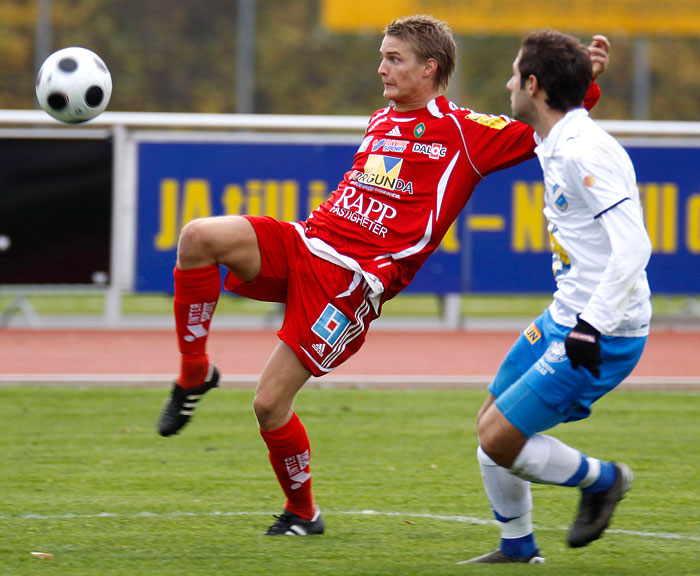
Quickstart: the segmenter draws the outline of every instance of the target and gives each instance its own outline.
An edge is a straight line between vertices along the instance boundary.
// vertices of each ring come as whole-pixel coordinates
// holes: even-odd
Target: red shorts
[[[361,348],[370,324],[377,316],[369,300],[370,289],[360,275],[311,254],[292,224],[267,217],[246,216],[255,229],[262,260],[261,272],[252,282],[243,282],[229,271],[224,282],[225,289],[252,299],[286,303],[285,317],[277,336],[294,351],[304,367],[315,376],[321,376],[333,370]]]

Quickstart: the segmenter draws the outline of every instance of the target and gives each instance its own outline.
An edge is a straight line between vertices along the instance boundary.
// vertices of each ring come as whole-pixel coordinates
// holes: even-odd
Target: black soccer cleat
[[[325,530],[325,524],[317,506],[315,513],[311,520],[303,520],[298,516],[285,509],[281,515],[275,515],[276,521],[268,529],[264,535],[273,536],[278,535],[301,536],[319,534],[323,534]]]
[[[609,489],[598,493],[590,494],[582,494],[577,515],[568,535],[567,540],[568,545],[575,548],[584,546],[600,538],[609,524],[616,507],[630,487],[633,479],[633,473],[627,465],[620,463],[613,463],[616,470],[616,476],[615,481]]]
[[[175,382],[172,388],[171,395],[162,410],[158,424],[159,434],[165,437],[175,434],[187,424],[191,418],[198,402],[205,393],[211,389],[218,386],[220,375],[218,370],[214,364],[210,363],[208,372],[203,383],[196,387],[184,389]]]
[[[482,563],[492,564],[501,563],[517,563],[540,564],[545,564],[545,558],[541,556],[539,550],[536,550],[532,555],[525,557],[517,558],[505,555],[499,548],[483,555],[465,561],[457,562],[457,564]]]

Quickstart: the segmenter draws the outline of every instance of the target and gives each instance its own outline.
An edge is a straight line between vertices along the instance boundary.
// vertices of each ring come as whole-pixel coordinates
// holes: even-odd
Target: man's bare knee
[[[291,408],[275,397],[268,394],[257,392],[253,402],[253,407],[256,418],[261,429],[266,430],[273,430],[282,426],[288,421],[291,414]]]
[[[215,263],[215,257],[208,238],[208,228],[212,219],[206,218],[198,218],[187,223],[183,228],[180,234],[178,245],[178,266],[181,268],[191,268],[204,266]]]
[[[514,427],[500,412],[496,406],[491,406],[481,415],[478,425],[478,433],[479,443],[482,449],[494,462],[503,467],[510,468],[528,439]]]

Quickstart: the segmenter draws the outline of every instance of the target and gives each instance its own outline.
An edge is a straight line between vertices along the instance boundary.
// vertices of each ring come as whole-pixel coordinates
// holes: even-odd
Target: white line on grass
[[[91,514],[64,514],[46,515],[42,514],[0,515],[0,521],[17,520],[51,520],[105,518],[161,518],[184,517],[207,517],[218,516],[225,517],[248,516],[271,516],[275,512],[231,511],[196,512],[179,511],[164,513],[156,513],[144,511],[132,514],[111,513],[106,512]],[[353,516],[370,515],[393,517],[417,518],[474,524],[479,525],[496,525],[497,521],[467,516],[429,514],[425,513],[384,512],[373,510],[366,510],[330,511],[326,509],[324,513],[328,515],[349,515]],[[606,533],[615,534],[620,534],[650,538],[700,542],[700,536],[686,535],[671,533],[627,530],[619,529],[609,529]],[[559,530],[568,530],[568,527],[560,527]]]

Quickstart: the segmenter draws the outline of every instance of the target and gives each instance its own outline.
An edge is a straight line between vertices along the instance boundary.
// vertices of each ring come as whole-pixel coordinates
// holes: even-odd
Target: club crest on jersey
[[[338,340],[344,332],[350,323],[350,320],[339,310],[331,304],[327,305],[312,327],[312,331],[332,347]]]
[[[561,193],[555,200],[555,204],[557,208],[561,211],[565,211],[566,210],[568,206],[568,202],[565,197],[563,193]]]
[[[425,125],[421,122],[415,127],[414,132],[414,136],[417,138],[421,138],[424,134],[426,130]]]
[[[555,196],[554,204],[561,212],[565,211],[568,207],[568,202],[565,197],[563,192],[560,192],[557,197],[557,193],[560,188],[559,184],[555,184],[552,190],[552,195]]]

